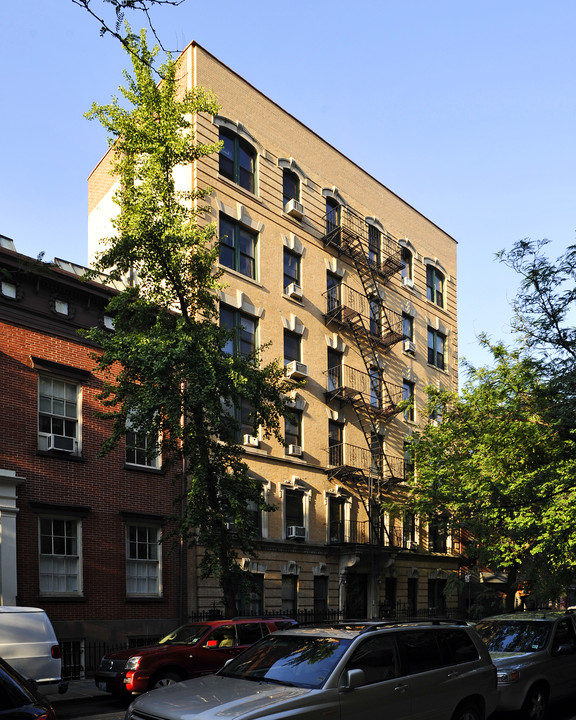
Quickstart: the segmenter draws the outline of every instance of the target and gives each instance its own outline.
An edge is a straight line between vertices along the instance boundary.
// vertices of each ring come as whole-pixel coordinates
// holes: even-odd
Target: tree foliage
[[[519,581],[527,582],[535,594],[543,593],[543,597],[559,592],[568,580],[576,557],[576,447],[572,434],[563,432],[555,416],[536,362],[517,351],[506,350],[502,345],[491,346],[483,339],[493,354],[494,366],[470,370],[469,379],[459,395],[428,387],[429,401],[425,416],[432,418],[422,430],[414,435],[412,445],[416,470],[411,484],[411,506],[422,518],[432,521],[439,516],[448,518],[453,534],[462,534],[468,541],[467,554],[483,566],[508,573],[508,601],[512,603]]]
[[[138,280],[112,300],[109,310],[114,316],[114,333],[93,329],[88,335],[103,348],[97,363],[107,379],[102,399],[114,421],[113,431],[103,450],[109,450],[124,438],[127,420],[135,432],[157,439],[164,467],[176,467],[183,479],[182,509],[178,519],[178,533],[186,542],[204,547],[202,575],[219,577],[228,613],[236,612],[235,597],[242,573],[236,561],[236,552],[253,552],[254,522],[250,504],[264,510],[272,509],[263,503],[261,485],[249,474],[238,439],[239,425],[234,410],[249,403],[254,427],[281,441],[280,421],[286,409],[286,392],[292,388],[278,361],[263,365],[260,349],[252,355],[230,354],[224,350],[232,331],[219,327],[217,293],[220,286],[215,266],[219,251],[214,224],[205,224],[205,199],[211,188],[189,192],[178,191],[173,171],[219,150],[219,145],[202,144],[194,137],[192,119],[196,113],[215,114],[219,108],[212,94],[198,87],[185,92],[178,88],[176,63],[170,59],[161,67],[162,83],[155,84],[151,69],[157,49],[149,50],[143,30],[139,38],[127,34],[134,75],[126,74],[122,105],[115,97],[109,105],[93,105],[87,117],[99,120],[108,131],[115,158],[113,172],[120,179],[115,199],[119,207],[114,236],[106,239],[95,270],[108,274],[112,281],[134,273]]]

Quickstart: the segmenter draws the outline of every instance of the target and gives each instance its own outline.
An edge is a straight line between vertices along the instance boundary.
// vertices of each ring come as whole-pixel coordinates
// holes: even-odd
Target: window
[[[288,168],[284,168],[283,173],[283,201],[284,205],[293,199],[300,202],[300,180],[297,174]]]
[[[378,683],[397,677],[400,673],[400,663],[394,635],[390,634],[385,634],[364,640],[354,652],[347,665],[347,669],[360,669],[364,671],[365,685]]]
[[[284,366],[293,361],[301,362],[301,335],[285,329],[284,332]]]
[[[426,270],[427,294],[427,299],[440,307],[444,307],[444,286],[445,280],[443,274],[433,266],[428,265]]]
[[[370,333],[376,337],[381,337],[382,329],[382,309],[380,301],[375,298],[370,298],[369,301],[370,319],[369,317],[370,325]]]
[[[219,260],[220,264],[253,279],[256,279],[256,256],[257,234],[249,230],[235,221],[225,217],[220,217],[219,231],[220,235],[220,251]]]
[[[39,570],[40,592],[51,594],[79,594],[81,590],[81,576],[79,539],[81,525],[79,519],[51,517],[44,517],[39,519]]]
[[[370,444],[371,464],[372,472],[378,474],[382,473],[384,454],[383,437],[379,434],[373,431],[370,436]]]
[[[127,420],[126,439],[125,438],[126,446],[125,455],[127,464],[151,468],[159,468],[160,464],[160,458],[157,439],[144,432],[132,429],[129,419]]]
[[[78,421],[79,399],[79,386],[74,383],[45,376],[39,376],[39,450],[58,450],[63,452],[78,453]]]
[[[414,471],[414,461],[412,451],[411,443],[405,438],[403,448],[404,470],[404,480],[407,481],[411,479],[413,475]]]
[[[327,363],[328,371],[327,376],[328,380],[327,385],[327,391],[333,391],[342,388],[342,360],[343,356],[342,353],[331,348],[328,348],[327,353]]]
[[[341,304],[341,278],[337,275],[327,271],[327,312],[330,312],[339,308]]]
[[[328,429],[329,453],[329,465],[334,466],[341,466],[343,463],[343,427],[341,423],[330,420]]]
[[[329,497],[329,503],[328,507],[329,511],[329,533],[330,543],[342,543],[345,539],[345,504],[343,498],[333,497]]]
[[[411,547],[412,543],[416,543],[416,518],[414,513],[405,510],[403,520],[403,546],[409,548]]]
[[[291,445],[302,447],[302,411],[298,410],[291,410],[290,417],[285,417],[285,444],[287,448]]]
[[[382,236],[380,230],[375,226],[370,224],[368,227],[368,258],[369,262],[377,267],[380,267],[381,247],[381,240]]]
[[[126,584],[126,594],[132,596],[161,596],[160,561],[159,545],[160,539],[160,531],[158,527],[143,525],[128,525],[126,529],[127,537]]]
[[[304,527],[304,496],[302,492],[297,490],[285,489],[285,512],[286,528],[295,527]]]
[[[69,312],[69,306],[68,302],[57,298],[54,302],[54,309],[56,313],[68,316]]]
[[[290,284],[294,284],[301,287],[300,274],[301,256],[285,248],[283,256],[283,288],[285,293]]]
[[[281,595],[282,593],[281,604],[281,612],[284,614],[294,614],[297,610],[297,596],[298,576],[294,574],[286,575],[282,574],[282,578]]]
[[[243,595],[237,599],[238,609],[241,615],[251,615],[255,616],[263,614],[264,608],[264,573],[249,573],[247,578],[249,586],[248,591]],[[268,634],[265,625],[262,629],[262,634]]]
[[[414,421],[415,417],[414,406],[414,383],[408,380],[404,379],[403,382],[403,401],[410,401],[411,404],[404,411],[404,420],[409,421]]]
[[[340,226],[340,206],[337,201],[330,197],[326,197],[326,233],[327,235],[337,230]]]
[[[414,318],[410,315],[403,313],[402,318],[402,330],[404,339],[410,341],[414,342]]]
[[[256,350],[256,337],[258,325],[257,319],[231,307],[221,304],[220,307],[220,327],[225,328],[234,332],[233,336],[229,339],[223,349],[227,354],[235,354],[248,355],[253,354]]]
[[[428,326],[428,363],[442,370],[445,370],[445,343],[446,339],[444,335],[438,331]]]
[[[256,153],[253,147],[247,142],[231,131],[221,128],[220,131],[220,141],[224,142],[219,154],[219,171],[222,176],[234,182],[243,188],[253,193],[255,192],[255,177]]]
[[[442,517],[438,517],[429,523],[428,532],[428,548],[430,552],[447,553],[448,524],[446,519]]]
[[[16,299],[17,295],[17,289],[15,284],[10,282],[4,281],[0,281],[0,293],[5,297],[12,299]]]
[[[411,252],[405,247],[401,247],[401,275],[402,279],[406,279],[410,281],[413,279],[413,257]]]
[[[314,605],[314,613],[316,617],[328,614],[328,576],[324,575],[315,575],[313,580],[314,584],[313,588],[314,598],[313,597]]]
[[[407,601],[409,613],[411,615],[417,615],[418,603],[418,578],[412,577],[408,578],[407,585]]]
[[[445,593],[447,581],[444,579],[428,579],[428,608],[443,614],[446,609]]]
[[[370,368],[370,403],[372,407],[380,408],[382,404],[382,375],[380,370],[377,366]]]

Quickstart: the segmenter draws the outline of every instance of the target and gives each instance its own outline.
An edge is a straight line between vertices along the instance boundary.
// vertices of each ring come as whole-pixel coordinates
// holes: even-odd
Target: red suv
[[[230,659],[261,638],[275,631],[296,627],[297,622],[289,618],[275,617],[269,618],[234,618],[230,620],[209,621],[198,623],[188,623],[176,629],[154,645],[135,649],[128,649],[110,653],[103,657],[95,676],[97,688],[112,693],[141,693],[198,676],[216,672]]]

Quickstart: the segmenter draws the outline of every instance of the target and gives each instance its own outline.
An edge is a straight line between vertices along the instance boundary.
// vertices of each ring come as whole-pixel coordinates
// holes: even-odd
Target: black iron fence
[[[134,638],[124,644],[113,644],[102,641],[61,641],[62,657],[62,679],[72,680],[84,677],[93,677],[102,657],[107,653],[132,647],[141,647],[159,641],[159,636],[146,635]],[[455,619],[464,617],[460,609],[424,608],[415,609],[408,604],[400,603],[394,605],[380,604],[379,617],[385,619],[399,619],[439,617]],[[297,620],[300,625],[338,622],[349,619],[347,613],[335,609],[318,608],[299,610],[295,612],[267,611],[264,615],[272,617],[287,616]],[[194,613],[189,616],[188,622],[204,622],[208,620],[224,619],[224,613],[215,608],[202,612]]]

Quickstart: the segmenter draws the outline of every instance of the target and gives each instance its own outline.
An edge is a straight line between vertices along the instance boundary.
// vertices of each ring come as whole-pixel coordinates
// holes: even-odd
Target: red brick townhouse
[[[187,605],[180,582],[184,576],[180,552],[170,552],[169,543],[158,543],[174,507],[175,487],[170,476],[163,472],[159,460],[150,465],[143,450],[146,438],[128,432],[125,445],[100,458],[99,447],[109,431],[109,423],[98,416],[101,380],[95,372],[91,355],[97,348],[78,335],[78,329],[97,325],[113,327],[105,309],[112,290],[94,282],[80,280],[84,269],[57,259],[49,265],[17,253],[11,240],[0,236],[0,375],[3,393],[0,415],[0,603],[43,607],[51,618],[59,638],[68,650],[81,654],[85,644],[95,641],[117,642],[165,633],[179,623]]]

